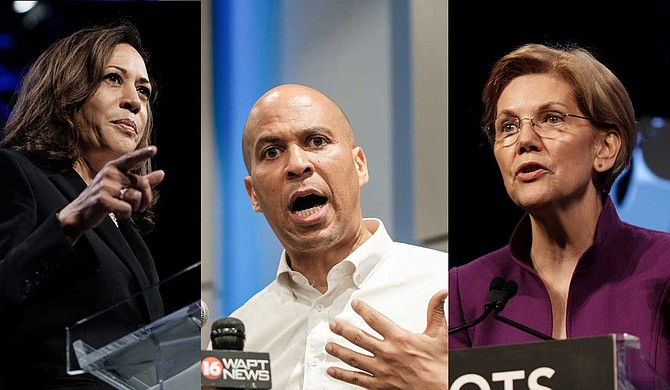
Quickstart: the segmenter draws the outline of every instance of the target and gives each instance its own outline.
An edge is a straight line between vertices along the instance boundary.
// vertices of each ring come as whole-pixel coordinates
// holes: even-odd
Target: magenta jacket
[[[584,252],[577,265],[571,280],[566,312],[566,329],[568,338],[593,336],[614,333],[628,333],[639,337],[643,354],[660,375],[670,383],[670,233],[641,228],[621,221],[609,196],[597,223],[595,243]],[[543,283],[532,267],[529,258],[531,240],[529,215],[526,215],[517,226],[508,245],[467,264],[450,269],[449,282],[449,324],[450,328],[472,321],[481,315],[488,296],[490,281],[497,276],[517,281],[519,291],[507,304],[501,315],[547,335],[552,335],[552,315],[549,295]],[[449,349],[528,342],[540,339],[495,319],[490,314],[483,322],[464,331],[449,336]]]

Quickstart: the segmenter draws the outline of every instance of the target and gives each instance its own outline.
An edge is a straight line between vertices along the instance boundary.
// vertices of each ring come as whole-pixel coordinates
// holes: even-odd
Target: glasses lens
[[[519,118],[511,117],[503,117],[495,120],[495,142],[504,146],[507,146],[515,142],[519,132],[520,122]]]

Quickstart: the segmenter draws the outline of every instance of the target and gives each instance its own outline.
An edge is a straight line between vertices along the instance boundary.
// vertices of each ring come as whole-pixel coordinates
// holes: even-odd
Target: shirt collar
[[[363,221],[365,228],[372,233],[372,236],[339,263],[331,269],[331,273],[335,271],[345,272],[349,275],[342,276],[351,276],[354,284],[359,288],[364,284],[385,254],[392,240],[386,230],[382,221],[375,218],[364,218]],[[291,276],[298,273],[290,269],[286,258],[287,254],[283,249],[281,256],[276,276],[276,280],[278,284],[286,288],[291,289],[292,285]]]

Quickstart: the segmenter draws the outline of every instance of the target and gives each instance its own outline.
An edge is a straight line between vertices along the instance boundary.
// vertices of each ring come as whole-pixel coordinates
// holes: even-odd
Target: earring
[[[598,163],[598,167],[602,167],[602,163]]]

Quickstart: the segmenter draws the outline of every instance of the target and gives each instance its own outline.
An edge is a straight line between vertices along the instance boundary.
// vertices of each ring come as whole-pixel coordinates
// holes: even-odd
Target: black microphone
[[[544,340],[554,340],[552,337],[525,326],[505,317],[499,315],[499,312],[503,310],[508,301],[515,296],[518,290],[518,286],[516,282],[512,280],[506,280],[501,288],[500,300],[495,303],[495,308],[493,316],[495,319],[505,323],[518,329],[535,336]]]
[[[449,329],[448,334],[452,334],[469,328],[478,324],[486,318],[496,306],[499,302],[503,300],[506,293],[502,291],[502,289],[505,283],[505,278],[498,276],[493,278],[491,282],[490,281],[489,294],[487,300],[484,306],[484,311],[482,315],[476,319],[468,323]]]
[[[268,353],[252,352],[244,352],[245,334],[245,326],[239,319],[232,317],[218,319],[212,324],[210,337],[213,350],[201,350],[201,382],[203,387],[212,387],[218,389],[272,389],[271,381],[270,358]]]
[[[505,306],[510,299],[515,296],[518,290],[518,284],[512,280],[505,280],[503,284],[500,289],[501,293],[500,298],[495,304],[495,314],[503,310]]]
[[[210,337],[213,349],[222,350],[233,350],[242,351],[244,347],[245,337],[245,327],[241,320],[233,317],[224,317],[226,318],[217,319],[212,325]]]

